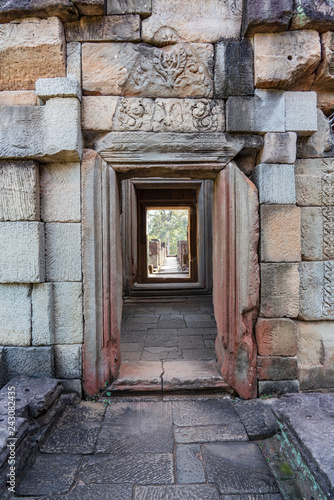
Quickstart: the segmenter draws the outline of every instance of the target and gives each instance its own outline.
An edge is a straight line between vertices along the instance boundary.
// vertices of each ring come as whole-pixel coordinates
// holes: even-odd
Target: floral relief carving
[[[122,130],[140,130],[142,126],[143,122],[143,117],[145,113],[145,109],[142,103],[142,99],[129,99],[121,98],[119,113],[119,128]]]
[[[218,122],[217,111],[216,107],[212,107],[210,101],[206,99],[199,99],[192,107],[193,122],[196,129],[203,132],[208,131],[216,131],[218,127]]]

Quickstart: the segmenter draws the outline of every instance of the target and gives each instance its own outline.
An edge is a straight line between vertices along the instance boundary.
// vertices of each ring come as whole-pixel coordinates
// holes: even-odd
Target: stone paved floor
[[[121,334],[121,345],[122,361],[153,361],[179,359],[188,360],[215,360],[214,342],[217,332],[213,311],[212,298],[203,296],[186,299],[168,299],[164,302],[148,302],[128,303],[124,304]]]
[[[17,498],[80,500],[245,500],[281,500],[277,484],[255,439],[273,434],[276,430],[274,417],[263,413],[272,410],[261,401],[255,402],[260,408],[254,406],[254,402],[236,402],[213,395],[208,397],[180,396],[112,399],[107,407],[100,403],[82,402],[77,406],[68,407],[49,436],[40,446],[40,451],[33,466],[17,487]]]

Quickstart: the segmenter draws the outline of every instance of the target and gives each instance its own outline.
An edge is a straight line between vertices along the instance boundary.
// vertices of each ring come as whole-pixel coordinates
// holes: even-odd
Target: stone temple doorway
[[[213,291],[213,312],[217,327],[214,352],[218,362],[217,367],[226,387],[230,386],[245,399],[255,397],[257,393],[256,362],[256,346],[253,329],[258,310],[259,274],[257,249],[259,228],[257,191],[252,183],[231,159],[242,153],[246,156],[260,150],[263,142],[259,136],[210,133],[210,142],[207,134],[123,133],[112,132],[95,143],[95,153],[89,152],[83,162],[83,243],[85,328],[84,363],[84,385],[87,393],[95,392],[107,380],[114,380],[114,384],[121,383],[120,352],[121,348],[120,313],[124,304],[124,319],[130,331],[142,332],[146,314],[154,316],[146,330],[161,330],[164,322],[184,321],[189,329],[191,320],[172,316],[182,316],[181,308],[164,312],[148,309],[148,303],[152,304],[152,296],[159,292],[159,301],[163,295],[165,307],[170,307],[171,296],[177,287],[178,300],[209,296]],[[197,253],[198,277],[196,282],[180,283],[144,283],[137,279],[140,268],[138,257],[138,192],[153,183],[161,189],[188,189],[195,186],[198,191],[197,206]],[[144,310],[131,315],[121,297],[130,297],[130,301],[141,299]],[[203,314],[212,314],[193,300],[192,306]],[[160,364],[157,380],[164,383]],[[175,327],[182,331],[183,323]],[[211,233],[212,250],[209,249]],[[193,322],[201,322],[197,316]],[[205,319],[214,322],[212,317]]]

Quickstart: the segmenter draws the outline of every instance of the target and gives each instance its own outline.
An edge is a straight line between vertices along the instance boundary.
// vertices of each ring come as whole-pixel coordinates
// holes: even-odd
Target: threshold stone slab
[[[282,425],[283,431],[293,446],[297,448],[306,464],[311,471],[316,481],[329,499],[334,496],[334,476],[333,457],[334,439],[333,426],[334,404],[334,396],[331,394],[324,394],[314,393],[312,394],[290,394],[277,401],[273,405],[273,411],[276,417]]]
[[[144,361],[140,362],[136,361],[137,362],[127,362],[121,363],[119,374],[117,379],[110,388],[111,391],[162,391],[162,372],[163,374],[162,363],[159,361]]]
[[[172,361],[163,361],[163,368],[164,370],[162,378],[164,391],[179,389],[213,388],[217,387],[228,388],[228,386],[221,376],[218,370],[217,363],[214,361],[196,361],[172,360]]]

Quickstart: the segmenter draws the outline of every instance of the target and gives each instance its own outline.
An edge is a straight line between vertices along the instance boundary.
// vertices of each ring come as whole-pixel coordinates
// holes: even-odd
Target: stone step
[[[291,463],[291,475],[302,478],[299,487],[303,498],[330,499],[334,498],[334,406],[334,394],[311,393],[307,394],[288,394],[281,399],[273,402],[272,409],[282,432],[276,437],[273,447],[277,448],[277,452],[286,458],[287,464]]]
[[[170,361],[138,362],[125,362],[121,364],[118,379],[108,388],[106,392],[118,393],[123,392],[145,392],[150,391],[163,393],[181,391],[217,391],[231,394],[233,391],[219,373],[216,361],[186,360],[168,360]]]

